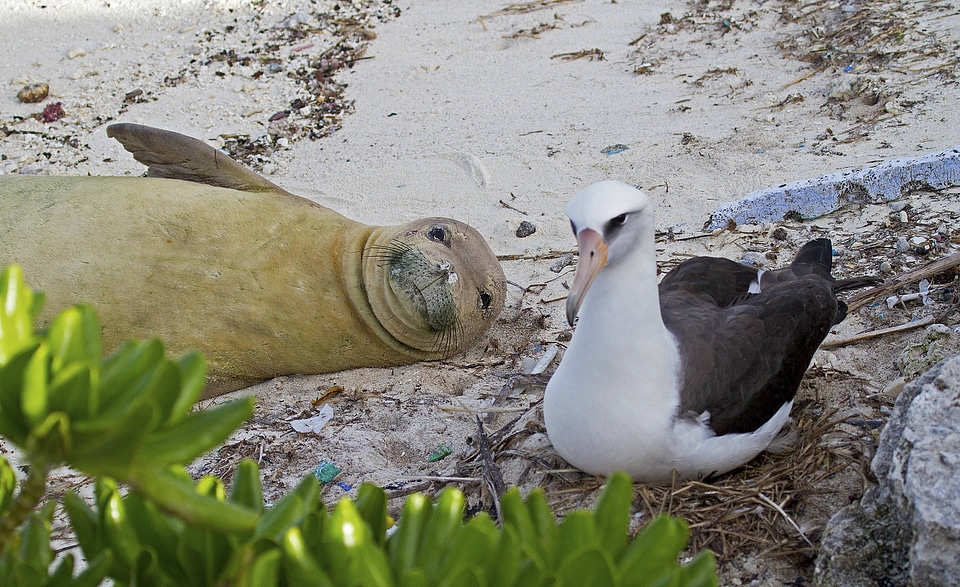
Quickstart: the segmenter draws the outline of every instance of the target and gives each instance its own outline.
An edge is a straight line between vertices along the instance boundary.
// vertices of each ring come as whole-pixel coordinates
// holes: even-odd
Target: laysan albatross
[[[788,268],[764,272],[724,258],[697,257],[686,260],[657,282],[654,209],[645,193],[621,182],[606,181],[591,185],[574,196],[566,209],[579,245],[579,262],[567,302],[567,321],[579,320],[568,349],[546,388],[543,408],[548,436],[558,454],[579,469],[598,476],[625,470],[636,482],[703,478],[727,472],[754,458],[767,447],[787,421],[799,383],[814,354],[832,326],[844,318],[846,306],[835,297],[838,291],[875,284],[874,278],[836,280],[831,276],[832,246],[828,239],[816,239],[804,245]]]

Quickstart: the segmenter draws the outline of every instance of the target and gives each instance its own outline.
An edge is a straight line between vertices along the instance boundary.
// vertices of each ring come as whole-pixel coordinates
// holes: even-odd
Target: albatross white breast
[[[832,326],[844,318],[846,306],[835,297],[838,291],[874,284],[874,279],[835,280],[831,275],[832,249],[829,239],[817,239],[803,246],[789,267],[764,273],[727,259],[698,257],[686,260],[657,283],[654,210],[645,193],[623,183],[607,181],[592,185],[575,195],[566,209],[579,244],[579,262],[566,307],[570,324],[579,316],[573,339],[545,391],[544,412],[548,435],[557,452],[572,465],[591,474],[608,475],[620,469],[639,481],[699,478],[724,473],[748,461],[765,449],[788,420],[794,395],[814,353]]]

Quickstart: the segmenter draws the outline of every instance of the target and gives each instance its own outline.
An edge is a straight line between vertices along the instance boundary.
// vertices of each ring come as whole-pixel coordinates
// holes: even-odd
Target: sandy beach
[[[538,408],[544,380],[529,376],[533,363],[569,338],[561,304],[573,272],[557,260],[576,249],[563,208],[573,193],[596,180],[617,179],[645,188],[656,203],[659,253],[665,270],[688,255],[713,254],[779,267],[812,235],[833,237],[839,273],[891,276],[957,250],[960,188],[905,194],[907,223],[885,201],[849,206],[824,217],[707,233],[702,227],[719,205],[761,188],[948,149],[960,144],[958,67],[960,8],[955,2],[680,1],[540,0],[536,2],[412,0],[351,1],[129,0],[1,0],[0,174],[140,175],[144,169],[104,133],[112,121],[148,124],[195,136],[229,153],[285,188],[368,224],[396,224],[425,216],[450,216],[477,227],[502,261],[509,285],[507,306],[494,329],[462,357],[405,367],[279,378],[239,393],[257,393],[256,417],[220,451],[203,459],[194,470],[228,477],[241,456],[260,460],[268,496],[276,498],[325,460],[343,470],[324,495],[332,502],[367,480],[389,487],[397,497],[415,489],[433,492],[452,476],[469,492],[473,512],[490,507],[490,492],[476,458],[477,435],[502,431],[497,461],[507,484],[547,487],[560,512],[593,503],[596,480],[566,472],[547,442]],[[807,481],[785,473],[776,485],[805,536],[770,508],[729,528],[763,528],[757,542],[739,542],[721,532],[694,534],[695,543],[718,551],[724,584],[782,584],[809,577],[817,534],[830,513],[861,495],[874,441],[870,432],[841,423],[803,445],[847,459],[844,470],[806,469]],[[794,412],[803,433],[843,414],[883,421],[894,399],[882,394],[892,380],[911,376],[901,354],[923,333],[909,332],[818,352]],[[941,312],[948,306],[915,304],[889,309],[882,302],[857,309],[831,336],[840,337]],[[311,402],[335,385],[343,390],[329,399],[335,418],[317,435],[295,434],[288,421],[316,412]],[[804,456],[771,457],[735,478],[743,486]],[[931,257],[896,247],[897,240],[921,235],[940,243]],[[26,104],[16,96],[25,85],[48,84],[44,100]],[[443,460],[427,461],[441,444],[453,453]],[[67,471],[54,493],[80,482]],[[651,514],[638,496],[638,526]],[[524,220],[536,228],[530,236],[516,236]],[[477,414],[488,428],[478,432]]]

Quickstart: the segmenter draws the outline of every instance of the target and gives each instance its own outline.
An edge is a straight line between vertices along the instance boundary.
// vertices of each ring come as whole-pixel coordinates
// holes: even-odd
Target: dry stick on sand
[[[851,297],[847,303],[849,313],[868,303],[875,298],[886,294],[903,286],[929,278],[960,265],[960,253],[954,253],[886,281],[880,285],[871,289],[863,291]],[[849,337],[824,341],[820,348],[833,348],[872,338],[926,326],[936,321],[932,315],[921,319],[891,327],[873,331],[863,332]]]
[[[928,316],[921,319],[891,327],[878,330],[865,332],[855,335],[849,337],[825,341],[821,344],[821,348],[832,348],[846,345],[868,339],[925,326],[932,324],[936,319],[932,316]]]
[[[929,278],[960,265],[960,252],[957,252],[888,280],[876,287],[861,292],[851,297],[847,303],[849,313],[866,304],[878,296],[886,294],[905,285],[921,281],[922,279]]]

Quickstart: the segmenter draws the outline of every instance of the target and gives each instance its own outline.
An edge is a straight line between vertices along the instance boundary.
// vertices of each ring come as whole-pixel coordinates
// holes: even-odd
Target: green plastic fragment
[[[427,461],[432,463],[443,459],[452,454],[451,449],[440,443],[435,451],[428,457]]]
[[[322,485],[330,482],[342,471],[339,467],[332,463],[324,460],[313,472],[313,474]]]

